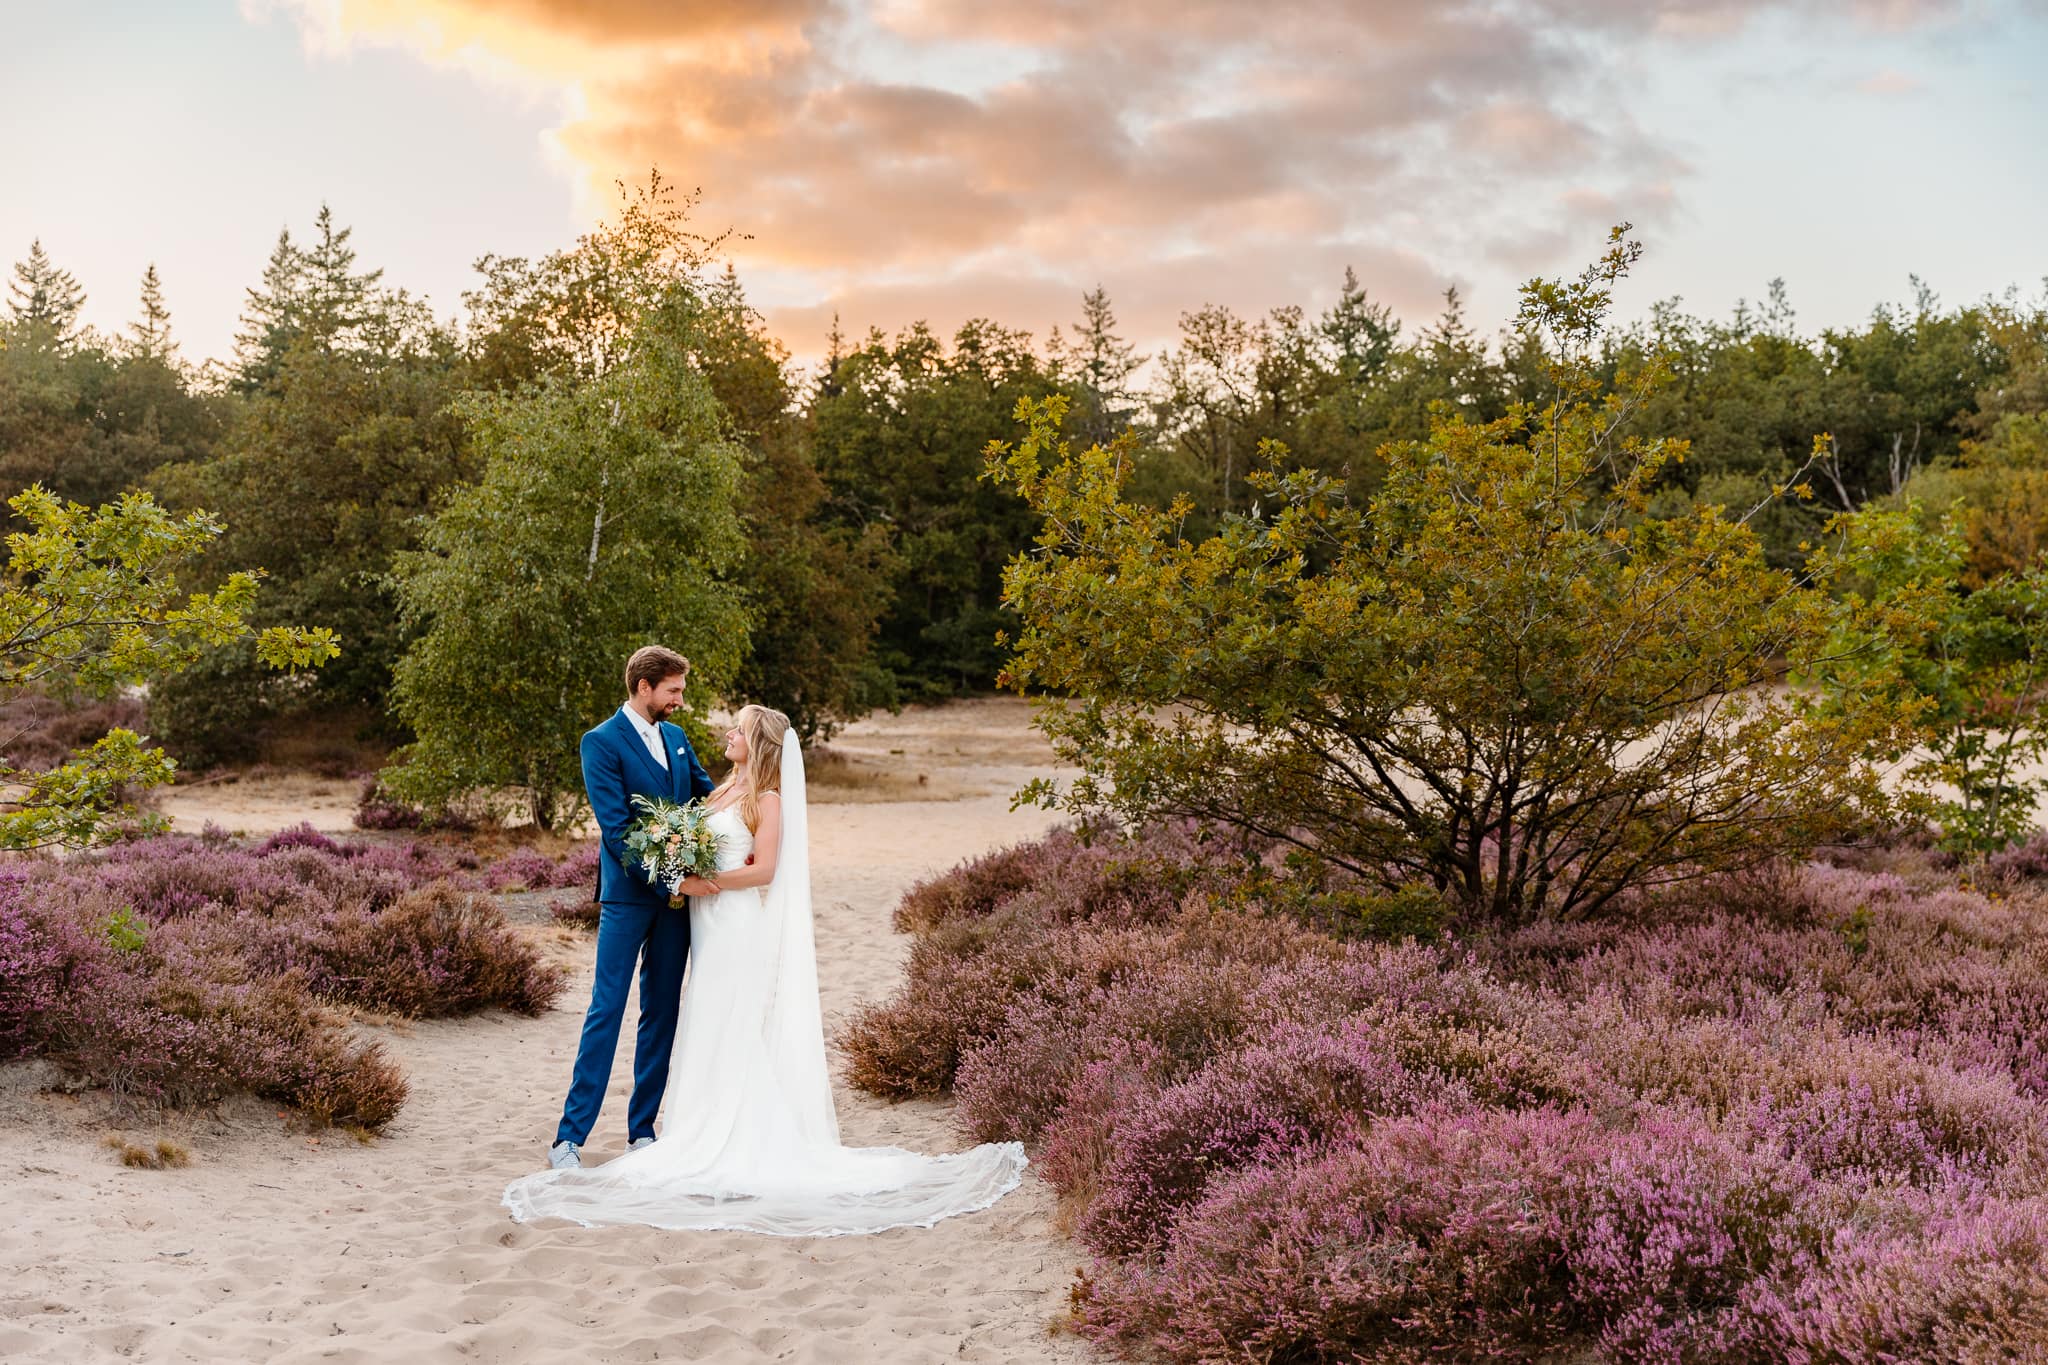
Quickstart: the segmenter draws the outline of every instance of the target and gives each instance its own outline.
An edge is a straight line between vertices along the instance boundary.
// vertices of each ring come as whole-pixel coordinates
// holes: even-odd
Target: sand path
[[[497,1205],[503,1182],[538,1165],[558,1111],[588,990],[589,940],[552,928],[532,929],[580,973],[558,1008],[536,1021],[495,1014],[470,1020],[377,1027],[412,1079],[414,1098],[383,1140],[365,1147],[333,1134],[313,1144],[253,1104],[197,1121],[128,1120],[122,1130],[138,1137],[170,1133],[194,1149],[193,1167],[159,1172],[124,1169],[94,1143],[111,1115],[105,1099],[43,1093],[34,1068],[8,1068],[0,1109],[8,1208],[0,1243],[0,1360],[327,1361],[1081,1362],[1087,1349],[1050,1331],[1078,1258],[1049,1228],[1050,1195],[1035,1177],[993,1209],[924,1229],[853,1238],[784,1240],[743,1234],[513,1225]],[[822,985],[828,1022],[894,988],[908,943],[888,930],[890,908],[913,879],[1044,827],[1044,817],[1006,811],[1018,764],[1019,711],[993,703],[864,724],[845,746],[949,772],[953,788],[985,792],[947,801],[820,806],[813,811]],[[840,1087],[844,1140],[940,1151],[961,1146],[943,1104],[886,1105]],[[603,1160],[621,1148],[630,1049],[623,1047],[589,1156]]]

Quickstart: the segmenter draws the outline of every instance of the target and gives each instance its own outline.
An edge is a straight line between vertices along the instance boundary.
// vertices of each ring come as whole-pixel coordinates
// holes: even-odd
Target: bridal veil
[[[729,891],[692,905],[692,955],[659,1140],[597,1168],[539,1172],[511,1183],[503,1199],[517,1220],[561,1217],[588,1225],[633,1224],[679,1229],[733,1229],[792,1236],[840,1235],[916,1226],[989,1206],[1019,1183],[1026,1161],[1019,1143],[986,1144],[958,1154],[928,1156],[893,1147],[849,1148],[840,1144],[827,1063],[817,981],[804,766],[797,736],[784,738],[780,767],[783,830],[776,871],[765,891]],[[717,813],[729,845],[750,845],[751,834],[731,806]],[[737,864],[746,854],[739,846],[728,851]]]

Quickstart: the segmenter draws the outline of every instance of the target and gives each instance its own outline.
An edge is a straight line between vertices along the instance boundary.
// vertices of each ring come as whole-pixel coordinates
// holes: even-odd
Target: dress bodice
[[[744,865],[754,846],[754,838],[736,803],[711,812],[705,823],[719,836],[718,867],[720,871],[728,871]]]

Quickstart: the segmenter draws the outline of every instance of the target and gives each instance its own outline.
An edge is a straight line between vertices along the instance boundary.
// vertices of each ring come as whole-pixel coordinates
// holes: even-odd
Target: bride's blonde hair
[[[735,723],[746,739],[747,755],[734,768],[719,788],[721,792],[746,778],[739,801],[740,813],[750,831],[757,831],[759,823],[759,797],[766,792],[779,790],[783,748],[789,734],[791,722],[783,712],[750,703],[739,711]]]

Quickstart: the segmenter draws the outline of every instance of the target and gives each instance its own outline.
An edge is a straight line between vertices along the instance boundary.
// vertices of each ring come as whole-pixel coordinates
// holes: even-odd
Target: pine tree
[[[1347,266],[1339,299],[1323,316],[1318,329],[1338,354],[1343,378],[1349,384],[1363,386],[1379,374],[1392,356],[1399,327],[1387,304],[1372,302],[1351,268]]]
[[[260,287],[248,289],[241,329],[236,335],[237,386],[251,391],[273,375],[300,327],[307,290],[305,256],[293,243],[288,229],[283,229],[266,265]]]
[[[139,319],[130,325],[131,342],[128,349],[132,356],[169,363],[177,350],[177,344],[171,337],[170,313],[163,297],[157,268],[152,261],[142,278],[140,295],[141,313]]]
[[[1075,340],[1066,350],[1085,404],[1081,419],[1085,434],[1091,440],[1105,442],[1115,437],[1127,423],[1134,406],[1127,381],[1145,362],[1132,345],[1116,333],[1116,319],[1105,289],[1100,285],[1083,295],[1083,322],[1068,326]]]
[[[36,238],[26,260],[16,263],[9,291],[9,308],[14,327],[25,343],[32,348],[62,349],[75,339],[78,317],[87,296],[73,276],[55,265]]]
[[[844,392],[845,387],[841,379],[841,370],[846,361],[847,351],[839,313],[835,310],[827,339],[828,350],[819,375],[817,387],[819,399],[829,399],[837,397]]]
[[[1788,340],[1796,337],[1796,313],[1791,303],[1785,280],[1781,277],[1774,277],[1768,284],[1763,316],[1766,331],[1768,335]],[[1912,277],[1916,287],[1921,287],[1917,277]]]
[[[352,228],[336,228],[330,206],[323,204],[316,218],[317,242],[302,254],[305,270],[304,323],[309,333],[328,345],[352,338],[369,320],[382,269],[360,274],[352,273],[357,253],[349,244]]]

